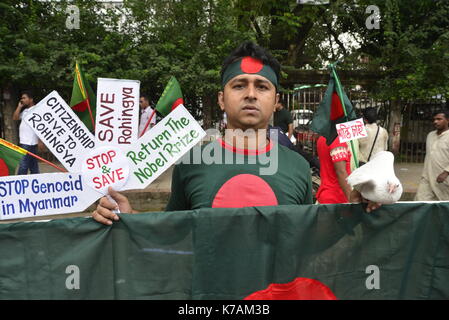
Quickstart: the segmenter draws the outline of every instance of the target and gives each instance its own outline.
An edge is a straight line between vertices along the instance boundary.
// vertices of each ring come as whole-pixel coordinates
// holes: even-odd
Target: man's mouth
[[[249,105],[247,105],[243,107],[242,110],[255,111],[259,110],[258,109],[257,107]]]

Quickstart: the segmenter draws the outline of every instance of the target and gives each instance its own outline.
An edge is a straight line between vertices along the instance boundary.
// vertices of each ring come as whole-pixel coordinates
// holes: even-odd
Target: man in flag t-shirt
[[[309,163],[301,156],[267,138],[266,130],[278,100],[280,64],[269,52],[251,42],[244,42],[224,61],[221,74],[222,90],[218,94],[219,107],[227,114],[227,130],[224,137],[201,147],[201,159],[199,163],[194,161],[196,151],[194,147],[173,170],[172,191],[166,211],[197,209],[204,207],[235,207],[284,205],[289,204],[312,204],[312,189]],[[135,213],[127,198],[111,189],[109,194],[116,200],[117,206],[103,196],[92,217],[99,222],[110,225],[120,217],[111,211],[118,207],[121,212]]]
[[[269,52],[251,42],[244,42],[224,61],[221,72],[222,90],[218,94],[219,107],[227,114],[227,129],[224,137],[202,147],[200,151],[192,149],[183,160],[174,168],[172,182],[172,192],[166,210],[171,211],[197,209],[205,207],[224,208],[235,208],[253,206],[269,206],[312,203],[312,188],[309,164],[302,156],[276,143],[274,139],[268,139],[266,131],[271,117],[279,100],[279,82],[280,64]],[[119,209],[123,213],[136,213],[126,197],[110,188],[109,194],[117,203],[116,205],[103,196],[92,215],[95,220],[109,226],[120,217],[111,210]],[[195,157],[200,156],[200,161],[195,161]]]

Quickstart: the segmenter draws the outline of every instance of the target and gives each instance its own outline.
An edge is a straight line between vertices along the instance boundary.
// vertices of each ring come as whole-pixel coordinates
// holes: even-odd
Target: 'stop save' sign
[[[121,146],[125,146],[130,145],[136,141],[138,137],[139,105],[140,91],[140,81],[134,80],[115,79],[103,78],[98,78],[97,97],[97,110],[95,130],[96,138],[98,145]]]

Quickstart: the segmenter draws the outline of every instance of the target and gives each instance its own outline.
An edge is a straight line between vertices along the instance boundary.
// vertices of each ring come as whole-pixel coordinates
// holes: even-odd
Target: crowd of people
[[[345,142],[340,142],[338,136],[329,146],[324,137],[319,137],[317,143],[318,160],[290,141],[294,133],[292,116],[279,99],[279,85],[280,63],[263,48],[251,42],[244,42],[224,60],[221,72],[222,87],[217,96],[219,106],[226,118],[226,133],[223,138],[213,142],[225,154],[242,158],[244,165],[213,164],[177,164],[173,171],[171,196],[166,209],[170,211],[195,209],[203,207],[236,207],[293,204],[312,204],[312,187],[309,166],[319,167],[321,185],[315,196],[318,204],[358,202],[362,199],[360,194],[349,186],[346,179],[354,169],[354,151],[358,154],[359,165],[369,162],[378,152],[388,150],[388,131],[377,124],[377,113],[375,108],[365,108],[363,114],[367,137],[357,140],[352,148]],[[434,130],[427,135],[424,167],[415,201],[449,200],[449,110],[439,110],[433,116]],[[110,188],[109,192],[114,202],[106,197],[102,198],[92,216],[98,222],[109,225],[118,220],[116,209],[123,213],[136,213],[126,196]],[[28,125],[23,120],[19,127],[20,147],[36,154],[42,143]],[[157,122],[148,96],[144,94],[140,98],[140,109],[139,136],[143,133],[145,127],[152,128]],[[36,106],[32,92],[24,92],[13,115],[14,120],[20,121]],[[262,154],[268,156],[275,152],[278,157],[278,167],[275,174],[262,176],[259,171],[263,165],[258,157]],[[40,173],[36,159],[26,155],[19,164],[18,174]],[[234,129],[249,133],[242,139],[237,139],[230,134]],[[367,211],[376,210],[381,204],[368,202]],[[275,144],[269,133],[277,131]],[[147,127],[150,116],[152,121]]]

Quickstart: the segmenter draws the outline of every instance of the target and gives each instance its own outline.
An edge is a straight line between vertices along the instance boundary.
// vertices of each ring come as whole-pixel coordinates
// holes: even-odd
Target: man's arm
[[[21,101],[20,100],[15,111],[13,115],[13,120],[17,121],[20,120],[20,114],[22,111],[23,105]]]
[[[288,126],[288,138],[290,139],[293,134],[293,125],[291,122]]]
[[[348,176],[346,169],[346,161],[339,161],[333,163],[339,184],[347,199],[350,200],[350,196],[352,188],[351,187],[347,182],[346,179]]]

